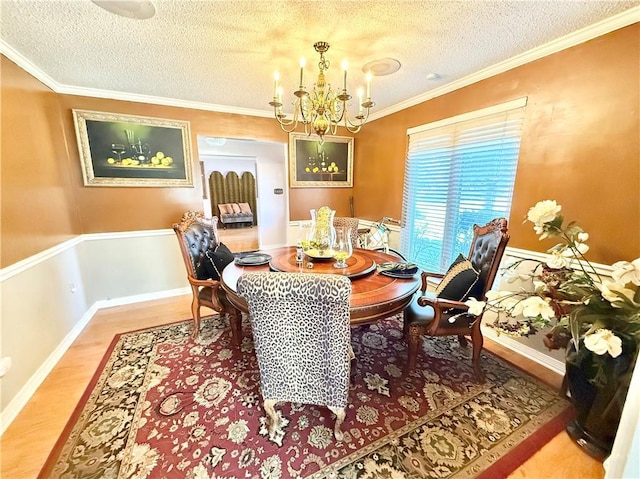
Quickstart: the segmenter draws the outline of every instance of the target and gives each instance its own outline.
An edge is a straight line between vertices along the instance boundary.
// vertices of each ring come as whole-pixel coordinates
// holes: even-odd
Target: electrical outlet
[[[4,357],[0,359],[0,378],[4,376],[9,370],[10,369],[12,364],[12,360],[11,357]]]

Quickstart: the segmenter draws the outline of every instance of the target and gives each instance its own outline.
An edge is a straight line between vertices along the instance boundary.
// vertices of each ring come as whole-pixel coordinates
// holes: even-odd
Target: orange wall
[[[511,246],[543,252],[555,242],[538,242],[530,223],[522,223],[529,207],[543,199],[554,199],[561,203],[566,220],[577,220],[591,234],[589,259],[606,264],[623,259],[631,260],[640,256],[640,137],[639,109],[640,23],[628,27],[380,119],[365,126],[356,137],[354,180],[355,215],[361,218],[376,219],[382,216],[401,217],[402,191],[408,128],[527,96],[528,98],[510,222]]]
[[[636,24],[375,121],[365,126],[354,140],[354,188],[290,189],[290,219],[309,218],[308,210],[326,204],[337,210],[337,216],[349,215],[349,197],[354,196],[355,215],[362,218],[400,217],[405,156],[407,143],[406,129],[524,96],[529,96],[511,218],[511,246],[541,251],[552,245],[538,242],[529,224],[521,224],[528,208],[540,199],[553,198],[562,204],[567,218],[578,220],[591,235],[590,260],[607,263],[640,255],[640,188],[639,103],[640,25]],[[1,176],[1,267],[7,266],[82,233],[168,228],[186,209],[201,209],[201,182],[196,161],[193,166],[194,188],[144,188],[84,187],[71,111],[74,108],[190,121],[193,155],[197,159],[197,134],[287,142],[287,136],[271,119],[84,97],[55,94],[6,58],[1,56]]]
[[[56,94],[2,55],[1,59],[2,137],[1,217],[2,237],[0,266],[5,267],[80,234],[91,233],[169,228],[188,209],[202,210],[202,184],[198,164],[197,135],[206,135],[233,138],[248,138],[287,143],[288,137],[273,119],[69,95]],[[72,113],[73,108],[189,121],[192,138],[194,188],[84,187]],[[352,188],[319,188],[315,189],[291,189],[291,219],[309,218],[309,209],[329,204],[343,214],[348,214],[348,200]]]
[[[83,232],[73,196],[73,175],[68,166],[69,162],[65,138],[61,127],[59,96],[2,56],[1,73],[1,170],[1,202],[1,266],[6,266],[72,238]]]
[[[238,138],[255,138],[286,142],[287,136],[267,118],[247,117],[236,115],[214,113],[173,107],[64,95],[60,99],[65,135],[70,140],[68,167],[71,171],[73,195],[77,200],[83,233],[156,229],[166,228],[179,219],[184,211],[191,209],[202,210],[202,185],[198,161],[197,134],[206,134]],[[115,187],[84,187],[72,115],[72,109],[83,109],[190,121],[191,147],[194,159],[192,169],[194,188]]]

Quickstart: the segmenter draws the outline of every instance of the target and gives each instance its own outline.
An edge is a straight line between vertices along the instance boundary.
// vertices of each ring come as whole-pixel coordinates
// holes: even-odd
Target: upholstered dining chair
[[[275,408],[276,403],[283,401],[326,406],[336,415],[334,434],[339,442],[344,438],[340,428],[344,420],[350,381],[350,327],[349,300],[351,292],[350,279],[340,275],[308,273],[250,272],[240,276],[237,283],[237,293],[247,301],[260,373],[260,379],[265,411],[269,419],[268,423],[269,437],[275,441],[279,421]]]
[[[492,287],[505,249],[509,239],[506,218],[497,218],[482,226],[474,225],[474,233],[468,257],[460,255],[445,274],[422,272],[422,288],[404,311],[404,333],[408,341],[408,370],[414,370],[422,335],[439,336],[456,335],[461,346],[467,346],[466,336],[470,336],[473,346],[472,363],[476,378],[480,382],[484,382],[485,378],[479,363],[483,342],[483,338],[480,326],[482,317],[465,314],[468,308],[464,303],[470,296],[480,300],[485,300],[487,291]],[[441,279],[434,293],[427,292],[428,277]]]
[[[345,227],[349,229],[350,233],[352,246],[354,249],[359,247],[358,244],[358,231],[359,219],[352,217],[334,217],[333,224],[335,228],[341,227]]]
[[[187,279],[192,291],[192,299],[191,310],[194,322],[192,336],[196,337],[199,333],[201,318],[201,307],[206,307],[224,315],[228,315],[234,344],[239,344],[241,340],[241,315],[231,304],[220,286],[219,275],[211,274],[203,267],[205,261],[216,258],[218,249],[222,249],[217,230],[218,217],[206,218],[201,212],[187,211],[182,217],[179,223],[173,224],[173,229],[177,237],[187,274]],[[222,264],[217,264],[220,269]]]

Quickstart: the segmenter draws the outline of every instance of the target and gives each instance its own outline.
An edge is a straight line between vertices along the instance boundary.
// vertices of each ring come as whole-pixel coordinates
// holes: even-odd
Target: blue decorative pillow
[[[478,280],[479,273],[473,267],[470,261],[460,254],[451,266],[435,290],[436,297],[458,301],[466,300],[469,293]]]
[[[210,278],[214,280],[220,280],[221,275],[223,270],[228,264],[234,260],[234,256],[227,246],[220,242],[213,250],[207,250],[202,258],[200,265],[198,265],[196,272],[198,279],[206,279]]]

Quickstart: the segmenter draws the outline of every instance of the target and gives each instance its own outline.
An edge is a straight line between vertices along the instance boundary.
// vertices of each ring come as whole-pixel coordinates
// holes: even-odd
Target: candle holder
[[[336,230],[336,241],[333,248],[336,261],[334,265],[335,268],[346,268],[347,266],[346,260],[353,254],[353,251],[351,239],[351,232],[349,228],[343,227],[338,227]]]

